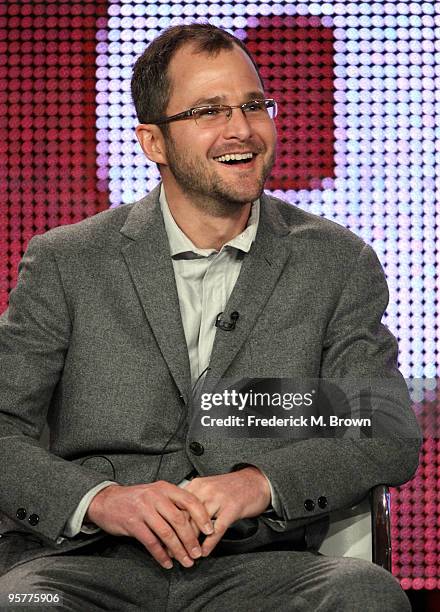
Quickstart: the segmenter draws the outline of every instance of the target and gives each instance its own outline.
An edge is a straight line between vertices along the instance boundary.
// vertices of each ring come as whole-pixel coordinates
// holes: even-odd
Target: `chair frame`
[[[371,509],[372,541],[372,559],[374,563],[382,567],[390,572],[392,571],[392,554],[391,531],[391,498],[389,488],[385,485],[378,485],[370,491]]]

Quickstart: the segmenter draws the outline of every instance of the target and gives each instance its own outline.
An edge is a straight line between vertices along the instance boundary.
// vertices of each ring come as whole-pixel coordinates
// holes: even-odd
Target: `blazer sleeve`
[[[11,292],[9,307],[0,318],[0,466],[0,510],[23,527],[52,542],[62,534],[66,521],[76,508],[84,494],[102,481],[102,475],[50,453],[40,445],[40,436],[46,421],[50,401],[59,381],[68,349],[72,323],[55,256],[52,250],[48,234],[32,238],[19,267],[19,278],[15,289]]]
[[[406,384],[397,367],[397,341],[380,321],[388,302],[388,291],[382,267],[372,248],[365,244],[344,286],[337,304],[328,323],[323,347],[320,377],[337,383],[353,404],[360,401],[354,392],[368,383],[370,390],[370,413],[373,417],[373,433],[369,437],[355,436],[335,436],[315,437],[294,442],[272,451],[250,463],[262,470],[272,484],[283,511],[283,520],[314,519],[335,510],[356,505],[374,485],[381,483],[396,486],[408,481],[416,470],[421,441],[419,428],[413,412]]]

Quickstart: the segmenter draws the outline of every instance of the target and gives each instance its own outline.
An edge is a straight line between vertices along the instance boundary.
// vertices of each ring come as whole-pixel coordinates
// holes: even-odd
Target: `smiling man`
[[[197,24],[170,28],[153,41],[135,65],[132,90],[139,121],[136,131],[143,152],[159,167],[163,183],[139,202],[104,212],[76,225],[56,229],[32,239],[21,264],[19,281],[0,323],[2,380],[0,387],[0,510],[10,518],[10,529],[0,539],[3,576],[0,580],[1,606],[10,596],[30,593],[58,603],[56,610],[269,610],[361,612],[410,610],[408,600],[393,577],[382,569],[359,560],[324,557],[318,553],[331,512],[354,505],[377,483],[401,484],[410,478],[417,465],[419,438],[404,382],[396,367],[396,342],[380,321],[387,302],[387,288],[380,265],[371,248],[343,228],[264,194],[263,188],[274,162],[276,101],[268,97],[254,61],[239,40],[213,26]],[[225,377],[295,377],[314,378],[379,377],[381,382],[376,408],[389,433],[386,438],[280,440],[203,437],[192,426],[194,399],[201,387]],[[51,431],[48,449],[37,443],[46,417]]]
[[[148,53],[138,61],[133,82],[133,93],[142,122],[136,130],[141,146],[148,157],[159,165],[169,209],[178,226],[200,248],[220,248],[229,240],[240,234],[248,222],[252,202],[260,197],[266,179],[272,168],[275,157],[276,132],[273,118],[276,112],[276,101],[265,99],[262,82],[249,56],[237,45],[209,54],[197,52],[197,43],[188,42],[172,58],[168,67],[170,93],[166,117],[152,118],[153,108],[149,107],[144,118],[142,87],[147,77],[141,73],[148,60]],[[235,104],[235,108],[226,105]]]

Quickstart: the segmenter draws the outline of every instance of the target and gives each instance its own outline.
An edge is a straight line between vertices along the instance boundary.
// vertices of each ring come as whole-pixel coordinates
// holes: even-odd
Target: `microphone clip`
[[[225,331],[230,331],[234,330],[236,326],[236,322],[237,322],[239,318],[239,314],[237,311],[233,311],[230,316],[230,321],[222,320],[222,316],[223,312],[221,312],[216,316],[215,326]]]

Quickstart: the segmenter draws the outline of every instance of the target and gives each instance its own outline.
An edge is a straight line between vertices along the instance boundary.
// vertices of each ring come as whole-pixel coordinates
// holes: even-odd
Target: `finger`
[[[189,521],[189,513],[178,508],[168,499],[162,499],[156,506],[156,510],[163,518],[167,524],[171,526],[189,556],[194,559],[200,557],[202,553],[199,543],[192,527]],[[169,550],[175,554],[176,558],[180,558],[175,553],[174,547]]]
[[[221,540],[226,530],[227,529],[220,529],[213,534],[209,536],[207,536],[202,545],[202,556],[205,557],[209,556],[213,550]]]
[[[183,543],[173,527],[175,526],[163,519],[161,515],[157,512],[153,515],[150,515],[146,520],[148,526],[165,548],[169,548],[173,556],[179,563],[185,567],[192,567],[194,563],[187,551]],[[195,537],[190,528],[192,538]]]
[[[200,535],[200,531],[199,529],[192,519],[189,519],[189,521],[194,532],[194,534],[197,539],[197,541],[199,541],[198,539]],[[167,548],[167,552],[170,557],[173,558],[173,553],[168,549]]]
[[[200,530],[202,532],[206,535],[212,534],[214,530],[211,519],[204,505],[195,495],[180,488],[177,488],[171,492],[170,499],[180,508],[188,511],[190,515]]]
[[[206,557],[212,552],[215,547],[219,542],[224,535],[226,531],[235,520],[237,520],[237,517],[226,511],[221,512],[215,520],[215,530],[213,534],[206,537],[202,545],[202,556]]]
[[[132,536],[136,538],[141,544],[143,544],[152,556],[160,565],[166,569],[171,569],[173,565],[170,555],[164,549],[159,540],[149,528],[146,524],[142,524],[137,528],[132,530]]]
[[[182,510],[182,512],[185,516],[189,523],[190,524],[195,536],[198,542],[198,539],[200,534],[200,530],[197,525],[193,520],[188,512],[184,510]]]
[[[147,524],[150,529],[159,540],[164,547],[170,550],[173,557],[185,567],[191,567],[194,563],[193,559],[188,554],[182,542],[179,538],[172,525],[162,518],[162,517],[159,513],[155,513],[147,518]]]
[[[189,521],[195,535],[197,540],[200,534],[200,530],[195,522],[190,517]]]

